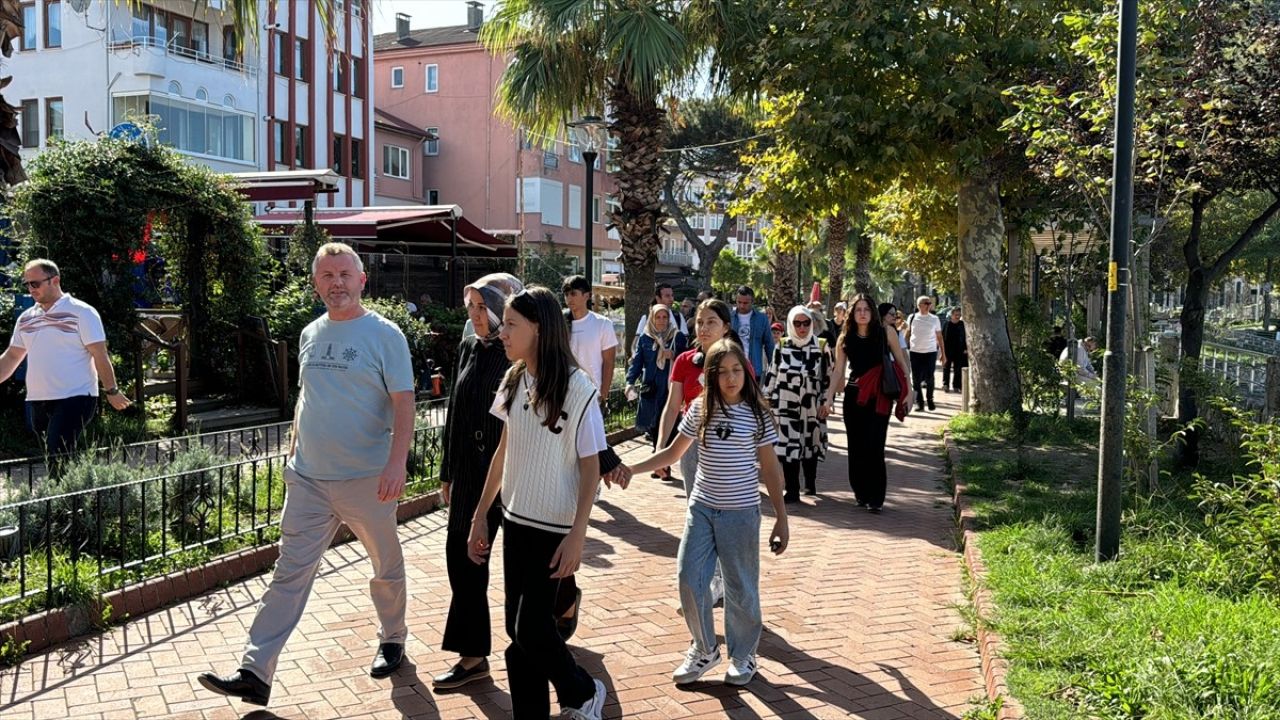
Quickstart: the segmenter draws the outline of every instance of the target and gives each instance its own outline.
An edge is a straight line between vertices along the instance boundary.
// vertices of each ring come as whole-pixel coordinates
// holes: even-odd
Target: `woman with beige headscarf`
[[[684,334],[680,333],[672,317],[670,308],[663,304],[655,304],[650,308],[644,334],[638,338],[636,350],[632,357],[626,377],[627,383],[639,397],[635,428],[645,432],[656,450],[660,415],[669,395],[669,377],[674,358],[686,349],[687,342]],[[660,479],[669,476],[669,467],[655,474]]]

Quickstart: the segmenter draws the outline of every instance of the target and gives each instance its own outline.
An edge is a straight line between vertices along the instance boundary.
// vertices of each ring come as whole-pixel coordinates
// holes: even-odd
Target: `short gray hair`
[[[60,272],[58,266],[53,261],[42,258],[37,258],[29,261],[25,264],[23,272],[29,271],[34,268],[38,268],[48,276],[59,276]]]
[[[358,271],[364,272],[363,262],[358,254],[350,245],[340,242],[330,242],[321,246],[317,251],[312,263],[312,275],[315,276],[318,268],[318,263],[321,258],[328,256],[349,255],[354,258]]]

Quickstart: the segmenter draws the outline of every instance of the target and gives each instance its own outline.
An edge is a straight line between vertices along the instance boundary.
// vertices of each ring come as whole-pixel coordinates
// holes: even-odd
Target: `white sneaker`
[[[672,677],[676,684],[687,684],[695,682],[720,663],[721,657],[718,647],[713,649],[710,653],[701,653],[695,645],[691,644],[684,661],[674,672]]]
[[[752,680],[757,671],[757,664],[755,656],[753,655],[741,660],[730,658],[729,668],[727,672],[724,680],[726,684],[738,686],[745,686]]]
[[[562,708],[561,718],[572,720],[602,720],[602,714],[607,691],[605,685],[598,679],[593,679],[596,694],[580,708]]]
[[[712,601],[712,607],[723,607],[725,595],[724,582],[722,575],[717,574],[713,576],[710,585],[710,590]]]

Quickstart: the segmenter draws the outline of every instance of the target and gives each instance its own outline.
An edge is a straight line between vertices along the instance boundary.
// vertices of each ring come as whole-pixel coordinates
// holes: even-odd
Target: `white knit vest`
[[[528,402],[522,387],[517,385],[517,395],[508,412],[507,437],[501,496],[505,520],[561,534],[567,534],[571,529],[576,515],[580,485],[577,445],[578,431],[590,402],[594,402],[598,392],[586,372],[576,368],[569,377],[569,387],[560,419],[550,428],[544,425],[542,416]]]

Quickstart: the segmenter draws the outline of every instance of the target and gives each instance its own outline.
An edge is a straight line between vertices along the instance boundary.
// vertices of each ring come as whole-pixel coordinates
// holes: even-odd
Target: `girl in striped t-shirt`
[[[758,484],[763,479],[777,518],[770,534],[772,552],[779,554],[785,550],[789,537],[780,466],[773,447],[778,438],[774,422],[741,346],[727,339],[713,343],[706,353],[706,378],[702,392],[681,420],[679,433],[665,449],[632,467],[634,473],[669,465],[685,453],[695,441],[698,445],[697,467],[678,556],[679,591],[683,614],[693,639],[684,661],[672,675],[677,684],[693,683],[718,664],[721,658],[712,617],[711,579],[717,560],[722,565],[725,588],[725,637],[730,660],[725,683],[747,685],[757,670],[755,654],[762,628],[759,594],[759,533],[761,518]]]

